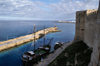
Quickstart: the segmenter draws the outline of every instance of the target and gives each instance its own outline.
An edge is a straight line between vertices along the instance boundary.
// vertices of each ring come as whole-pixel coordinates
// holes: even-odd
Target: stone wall
[[[97,17],[97,10],[87,10],[86,13],[85,22],[85,26],[84,30],[85,28],[84,33],[84,42],[88,44],[88,46],[93,47],[95,38],[95,28]]]
[[[86,11],[78,11],[76,14],[76,31],[75,40],[83,40],[84,38],[84,27],[85,21]]]
[[[98,10],[87,10],[85,11],[78,11],[76,14],[76,30],[75,41],[81,40],[85,42],[90,48],[93,48],[93,52],[91,56],[91,61],[89,65],[90,66],[97,66],[99,63],[100,58],[99,60],[100,56],[99,58],[100,53],[99,55],[100,48],[100,44],[99,46],[100,42],[100,11]]]
[[[75,40],[83,40],[86,44],[87,42],[88,46],[93,47],[93,44],[95,36],[95,29],[97,18],[97,10],[87,10],[85,11],[78,11],[76,14],[76,31]]]

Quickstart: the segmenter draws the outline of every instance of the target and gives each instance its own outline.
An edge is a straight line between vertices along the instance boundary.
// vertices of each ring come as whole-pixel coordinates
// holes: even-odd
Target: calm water
[[[64,42],[69,41],[74,39],[75,31],[75,24],[63,23],[57,23],[53,21],[0,21],[0,41],[3,41],[14,38],[21,36],[28,35],[26,34],[31,34],[33,31],[33,24],[36,24],[37,30],[43,29],[44,26],[49,27],[51,27],[56,25],[62,32],[52,33],[51,33],[47,35],[46,34],[47,39],[46,43],[48,43],[48,41],[50,38],[54,38],[54,39],[51,45],[52,46],[52,50],[51,51],[53,50],[54,44],[56,41],[62,41]],[[23,45],[13,48],[10,49],[2,52],[0,52],[0,66],[23,66],[22,64],[21,57],[23,53],[29,50],[32,50],[33,48],[32,43],[34,42],[30,42],[28,43],[27,43]],[[38,48],[38,47],[43,45],[43,38],[42,38],[36,41],[36,48]]]

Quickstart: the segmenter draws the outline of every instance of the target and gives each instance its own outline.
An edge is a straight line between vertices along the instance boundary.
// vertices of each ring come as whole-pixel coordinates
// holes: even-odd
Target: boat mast
[[[54,38],[51,38],[47,45],[50,45],[53,39]]]
[[[35,25],[34,23],[34,31],[33,29],[34,37],[34,51],[35,49],[35,28],[36,30]]]
[[[45,25],[44,27],[44,44],[43,44],[45,47],[45,38],[46,40],[45,33]]]

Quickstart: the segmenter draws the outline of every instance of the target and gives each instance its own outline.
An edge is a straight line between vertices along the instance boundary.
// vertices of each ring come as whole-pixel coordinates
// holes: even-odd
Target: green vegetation
[[[91,52],[92,54],[92,49],[89,48],[84,42],[80,41],[76,42],[71,45],[64,50],[55,60],[48,65],[49,66],[88,66],[89,61],[90,63]]]

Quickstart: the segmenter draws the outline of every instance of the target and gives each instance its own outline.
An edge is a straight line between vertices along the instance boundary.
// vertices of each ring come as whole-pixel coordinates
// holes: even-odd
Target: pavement
[[[33,65],[36,66],[48,66],[48,64],[52,62],[58,55],[59,57],[59,53],[60,55],[65,49],[67,47],[72,44],[72,41],[68,43],[64,43],[64,45],[56,50],[55,49],[54,53],[49,54],[46,58],[37,64]]]

